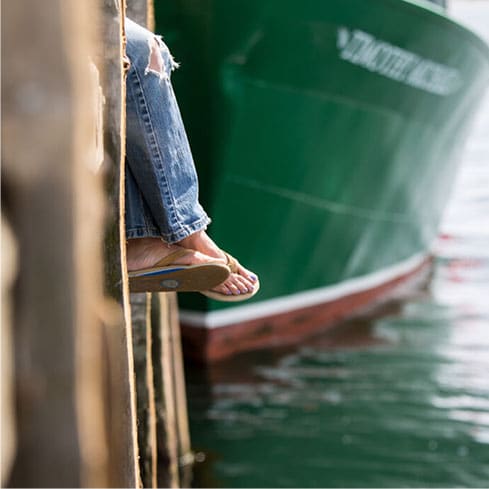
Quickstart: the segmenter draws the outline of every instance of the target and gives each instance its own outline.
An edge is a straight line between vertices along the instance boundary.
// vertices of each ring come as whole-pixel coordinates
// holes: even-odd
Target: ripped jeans
[[[126,146],[126,238],[158,237],[169,243],[175,243],[198,231],[206,228],[211,221],[198,201],[198,181],[190,148],[170,79],[171,73],[177,66],[163,40],[131,20],[126,19],[127,55],[131,64],[127,77],[126,117],[127,121]]]

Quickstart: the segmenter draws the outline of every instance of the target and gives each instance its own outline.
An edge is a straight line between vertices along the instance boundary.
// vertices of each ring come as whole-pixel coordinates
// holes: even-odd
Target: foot
[[[128,271],[135,271],[151,267],[156,263],[165,257],[181,248],[180,246],[167,244],[158,238],[136,238],[127,240],[127,263]],[[212,257],[198,251],[196,251],[174,260],[176,264],[187,265],[195,265],[218,261],[226,265],[226,258]]]
[[[247,294],[253,291],[258,278],[251,272],[238,263],[237,273],[232,273],[227,280],[211,290],[226,295],[234,295]],[[200,231],[191,235],[178,243],[179,246],[196,250],[205,255],[222,261],[227,264],[227,259],[224,253],[204,231]]]

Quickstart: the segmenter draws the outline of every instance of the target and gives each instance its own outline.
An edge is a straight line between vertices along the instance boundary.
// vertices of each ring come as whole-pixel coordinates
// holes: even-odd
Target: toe
[[[233,295],[240,295],[241,293],[241,292],[238,286],[234,281],[232,278],[228,283],[226,283],[227,286]]]
[[[227,280],[218,286],[212,289],[214,291],[226,295],[245,295],[254,292],[257,285],[258,280],[257,276],[237,262],[236,263],[236,271],[229,276]]]
[[[226,295],[232,295],[232,293],[230,289],[226,283],[224,283],[217,286],[212,289],[212,290],[221,294]]]
[[[239,275],[236,275],[235,280],[236,280],[236,284],[242,293],[247,293],[252,291],[254,287],[252,282],[248,280],[244,277]]]
[[[240,292],[241,293],[246,293],[248,292],[248,288],[245,282],[239,275],[235,274],[234,275],[231,280],[235,286]]]
[[[224,283],[228,288],[234,295],[243,294],[251,293],[254,289],[254,284],[245,278],[241,276],[234,272]]]
[[[248,280],[253,283],[256,283],[257,279],[257,276],[252,272],[248,270],[240,264],[238,262],[238,272],[241,276],[246,278]]]

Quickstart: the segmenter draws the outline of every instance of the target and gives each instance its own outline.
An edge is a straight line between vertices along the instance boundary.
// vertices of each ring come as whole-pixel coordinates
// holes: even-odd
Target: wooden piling
[[[155,26],[154,19],[154,0],[126,0],[127,6],[126,13],[129,18],[153,31]]]
[[[1,362],[0,366],[2,374],[1,393],[1,415],[0,422],[2,427],[1,438],[0,480],[2,488],[6,485],[12,466],[15,454],[16,446],[15,412],[13,362],[12,300],[13,284],[17,269],[17,248],[11,227],[2,209],[1,226],[1,244],[2,256],[1,279],[1,301],[2,301],[0,330],[1,338],[0,348]]]
[[[152,353],[152,342],[151,333],[152,329],[151,316],[151,294],[131,294],[131,301],[132,317],[134,332],[133,339],[136,379],[138,429],[139,457],[139,466],[143,487],[156,487],[156,465],[157,451],[156,428],[156,415]]]
[[[18,268],[17,281],[12,291],[11,324],[15,363],[14,385],[17,446],[8,485],[14,487],[77,487],[83,484],[103,486],[107,483],[106,448],[104,416],[100,403],[91,401],[102,389],[100,376],[93,376],[90,368],[97,367],[100,324],[98,308],[102,299],[100,282],[97,286],[97,270],[101,270],[100,255],[92,253],[93,242],[90,236],[81,241],[79,231],[89,225],[91,236],[103,235],[95,186],[91,187],[93,174],[90,173],[91,145],[87,144],[92,128],[90,91],[91,77],[87,64],[89,56],[94,3],[90,1],[62,0],[18,0],[2,4],[2,56],[3,66],[2,89],[3,112],[2,125],[2,211],[9,219],[18,249]],[[91,417],[80,423],[78,399],[81,394],[90,406]],[[92,194],[91,207],[86,208],[81,195]],[[88,335],[94,340],[90,346],[94,355],[86,349]],[[85,365],[79,360],[95,361],[94,365]],[[83,440],[90,439],[89,450]],[[88,450],[96,457],[87,456]]]
[[[167,433],[165,450],[170,461],[170,474],[174,474],[173,466],[177,468],[175,480],[179,487],[190,487],[194,457],[191,448],[189,432],[183,360],[176,294],[159,294],[159,328],[154,331],[158,336],[153,342],[161,342],[161,383],[159,387],[165,394],[161,412],[165,415],[160,420],[160,425]],[[159,367],[155,361],[155,370]]]
[[[175,293],[129,295],[126,262],[124,207],[125,112],[124,31],[125,0],[19,0],[3,5],[4,77],[2,81],[3,113],[2,226],[9,245],[2,249],[3,270],[11,272],[2,276],[2,296],[11,306],[1,333],[12,332],[12,346],[2,342],[3,349],[14,353],[15,374],[8,374],[6,395],[1,397],[12,409],[2,410],[2,422],[16,418],[15,428],[2,443],[2,483],[15,487],[176,487],[189,485],[181,470],[181,461],[191,459]],[[131,17],[151,27],[153,11],[151,0],[128,0]],[[13,287],[14,257],[18,255],[17,281]]]
[[[138,424],[139,460],[139,469],[144,487],[157,487],[157,449],[156,426],[156,411],[152,354],[152,331],[153,327],[151,319],[151,293],[146,294],[131,294],[130,300],[132,315],[132,321],[134,356],[136,379],[136,389]],[[143,26],[148,26],[149,16],[149,0],[127,0],[126,16]]]
[[[125,218],[124,214],[125,202],[124,185],[125,167],[125,77],[123,60],[125,55],[123,42],[125,5],[125,0],[102,0],[103,91],[105,99],[104,111],[105,183],[109,211],[105,237],[105,276],[106,292],[118,304],[122,305],[123,314],[119,319],[115,316],[114,324],[107,324],[106,333],[108,396],[106,405],[109,422],[109,461],[111,486],[120,487],[142,487],[138,461],[136,389],[131,316],[127,275],[127,269],[125,265]]]

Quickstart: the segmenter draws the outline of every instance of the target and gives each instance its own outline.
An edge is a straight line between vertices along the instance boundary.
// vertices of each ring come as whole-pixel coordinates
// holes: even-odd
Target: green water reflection
[[[367,322],[346,324],[336,335],[320,338],[291,352],[264,352],[260,355],[242,356],[204,373],[193,370],[189,380],[193,445],[206,453],[206,461],[196,467],[195,486],[222,487],[442,487],[458,486],[484,487],[489,479],[489,383],[487,379],[489,337],[487,323],[469,312],[462,317],[451,309],[420,298],[403,306],[398,314]]]

